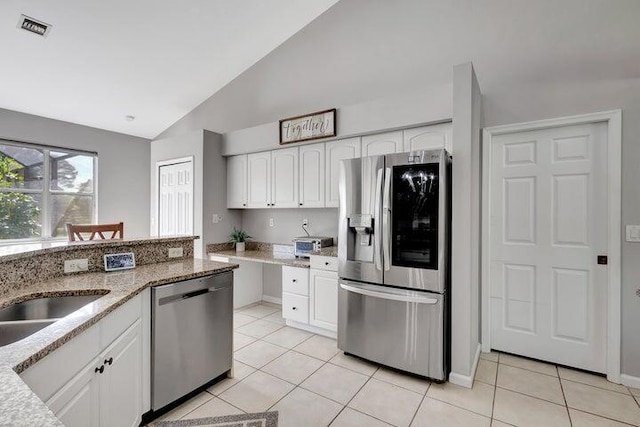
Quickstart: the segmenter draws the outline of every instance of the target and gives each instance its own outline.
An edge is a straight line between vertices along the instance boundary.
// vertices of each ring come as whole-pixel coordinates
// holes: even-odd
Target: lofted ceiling
[[[1,0],[0,5],[0,107],[103,129],[149,138],[153,137],[168,127],[297,32],[333,5],[338,0],[190,0],[186,2],[163,0]],[[16,28],[21,14],[49,23],[52,28],[46,39]],[[127,121],[125,116],[136,116],[134,121]]]

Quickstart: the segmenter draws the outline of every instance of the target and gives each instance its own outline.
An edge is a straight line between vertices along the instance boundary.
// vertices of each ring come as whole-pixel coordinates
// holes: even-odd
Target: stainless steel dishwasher
[[[230,271],[225,273],[158,286],[152,288],[152,329],[151,404],[154,411],[159,409],[191,392],[232,369],[233,275]]]

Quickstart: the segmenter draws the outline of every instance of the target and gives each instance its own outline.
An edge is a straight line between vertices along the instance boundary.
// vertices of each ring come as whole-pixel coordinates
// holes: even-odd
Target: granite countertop
[[[316,251],[311,252],[311,255],[327,256],[332,257],[337,257],[338,255],[338,246],[329,246],[331,247],[326,247]]]
[[[0,425],[20,426],[18,425],[63,426],[54,415],[17,375],[94,324],[146,288],[169,283],[234,270],[238,265],[199,259],[185,259],[179,261],[150,264],[119,272],[78,274],[60,277],[38,283],[28,284],[0,297],[0,308],[18,302],[42,296],[99,294],[104,295],[81,310],[64,318],[24,339],[0,348]]]
[[[15,244],[11,244],[0,246],[0,261],[9,261],[43,254],[47,254],[90,247],[111,247],[128,246],[132,247],[149,243],[164,243],[177,242],[187,240],[194,240],[199,239],[199,236],[174,236],[152,237],[136,238],[114,239],[83,241],[77,241],[71,242],[64,240]]]
[[[310,268],[310,262],[308,258],[297,258],[293,253],[287,252],[282,252],[266,250],[249,250],[240,252],[236,252],[235,250],[212,251],[207,255],[221,256],[241,260],[245,260],[264,263],[282,265],[303,268]]]

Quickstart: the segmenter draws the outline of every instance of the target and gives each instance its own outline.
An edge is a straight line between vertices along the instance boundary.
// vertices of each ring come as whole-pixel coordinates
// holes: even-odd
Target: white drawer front
[[[325,270],[329,271],[333,271],[337,272],[338,268],[338,261],[337,257],[322,256],[316,255],[312,255],[310,258],[310,268],[313,269]]]
[[[308,323],[309,319],[309,298],[304,296],[284,292],[283,295],[282,307],[283,313],[283,318],[288,319],[302,323]]]
[[[282,269],[282,286],[283,292],[287,292],[307,296],[309,295],[309,269],[284,266]]]

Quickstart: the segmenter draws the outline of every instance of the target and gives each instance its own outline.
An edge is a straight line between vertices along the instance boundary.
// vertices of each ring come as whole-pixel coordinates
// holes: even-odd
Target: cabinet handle
[[[296,279],[292,279],[292,282],[295,283],[298,281]]]
[[[303,206],[303,203],[299,203],[299,206]]]
[[[105,359],[104,364],[112,365],[113,361],[113,357],[108,358],[110,359]]]
[[[325,262],[325,266],[329,266],[330,263],[329,262]]]
[[[243,206],[247,206],[247,204],[245,203],[243,203]]]
[[[297,310],[297,307],[292,307],[292,310],[295,310],[293,311]]]
[[[104,371],[104,365],[103,365],[98,368],[96,367],[94,371],[96,373],[100,373],[101,375]]]

